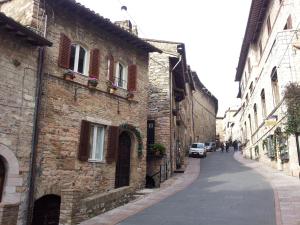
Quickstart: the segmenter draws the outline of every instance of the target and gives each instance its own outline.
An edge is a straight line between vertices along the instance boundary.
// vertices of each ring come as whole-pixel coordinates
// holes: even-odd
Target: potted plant
[[[166,149],[164,145],[159,143],[156,143],[152,145],[152,150],[154,155],[158,157],[161,157],[165,155]]]
[[[67,80],[73,80],[75,77],[75,73],[71,70],[70,69],[66,70],[66,72],[64,74],[64,79]]]
[[[95,77],[89,77],[88,82],[88,87],[91,88],[95,88],[98,84],[98,79]]]
[[[117,85],[110,81],[107,81],[107,91],[112,94],[114,94],[117,89]]]
[[[129,100],[131,100],[135,97],[134,96],[133,92],[128,92],[127,95],[127,99]]]

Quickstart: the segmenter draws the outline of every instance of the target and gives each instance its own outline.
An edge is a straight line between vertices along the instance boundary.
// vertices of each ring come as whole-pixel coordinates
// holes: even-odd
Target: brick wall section
[[[16,224],[18,216],[18,212],[19,204],[4,204],[0,203],[0,224],[3,225],[12,225]]]
[[[7,167],[9,168],[5,187],[4,191],[3,204],[21,202],[20,208],[24,209],[19,215],[19,220],[23,219],[26,203],[28,174],[29,170],[33,122],[33,118],[35,103],[35,89],[36,79],[37,57],[37,49],[31,45],[25,43],[1,31],[0,40],[0,75],[1,79],[0,88],[0,141],[0,153],[4,159]]]

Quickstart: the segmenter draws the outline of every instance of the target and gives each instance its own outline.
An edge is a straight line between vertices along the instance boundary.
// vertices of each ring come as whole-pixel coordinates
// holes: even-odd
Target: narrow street
[[[232,153],[215,152],[210,154],[205,159],[201,159],[200,177],[190,186],[184,190],[137,214],[118,224],[122,225],[166,225],[170,224],[187,225],[275,225],[275,214],[273,190],[263,177],[250,169],[242,165],[233,158]]]

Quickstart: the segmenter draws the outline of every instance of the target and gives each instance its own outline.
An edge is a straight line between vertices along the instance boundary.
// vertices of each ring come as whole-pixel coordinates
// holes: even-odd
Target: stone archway
[[[19,195],[21,194],[16,192],[16,187],[21,186],[22,184],[22,179],[20,175],[19,174],[19,164],[18,160],[15,155],[7,146],[0,144],[0,155],[2,158],[4,165],[6,174],[5,176],[5,180],[3,189],[2,202],[5,203],[19,203],[21,195]]]
[[[33,214],[32,225],[58,225],[59,223],[60,215],[61,197],[56,195],[46,195],[36,200],[34,204]]]

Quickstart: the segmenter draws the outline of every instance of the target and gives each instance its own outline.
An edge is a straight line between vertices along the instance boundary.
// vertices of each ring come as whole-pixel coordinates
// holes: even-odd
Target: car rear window
[[[206,141],[205,146],[209,146],[209,142],[208,144]]]
[[[202,143],[195,143],[197,144],[192,144],[192,146],[190,147],[195,148],[204,148],[204,144]]]

